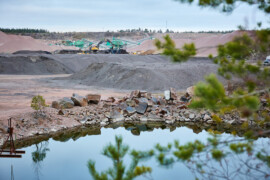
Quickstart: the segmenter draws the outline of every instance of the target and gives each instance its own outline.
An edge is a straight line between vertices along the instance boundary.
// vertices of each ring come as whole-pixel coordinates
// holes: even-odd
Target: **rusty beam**
[[[21,150],[16,150],[12,153],[19,154],[25,154],[25,151]],[[8,149],[6,149],[1,152],[7,152],[9,153],[12,152]]]
[[[2,158],[20,158],[23,156],[21,155],[16,155],[4,154],[6,155],[3,154],[1,155],[0,156]]]

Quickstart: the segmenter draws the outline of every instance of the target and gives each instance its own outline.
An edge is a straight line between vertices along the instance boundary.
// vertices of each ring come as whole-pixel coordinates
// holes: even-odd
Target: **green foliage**
[[[253,152],[252,151],[253,142],[251,141],[249,141],[245,143],[238,142],[240,143],[233,143],[229,145],[231,146],[229,146],[231,150],[238,154],[247,152],[249,153]]]
[[[164,49],[163,54],[170,57],[171,58],[173,62],[182,62],[186,61],[192,56],[196,55],[196,49],[194,43],[188,44],[184,44],[184,47],[183,45],[182,50],[176,48],[175,45],[174,41],[171,39],[169,35],[167,35],[163,37],[165,41],[163,44],[160,40],[156,40],[156,43],[155,43],[158,49]]]
[[[190,4],[194,2],[198,2],[198,6],[203,7],[208,7],[216,9],[217,8],[226,13],[231,13],[234,9],[236,7],[237,3],[242,3],[250,5],[255,5],[261,10],[268,14],[269,12],[270,14],[270,8],[269,1],[267,0],[259,0],[261,1],[253,0],[201,0],[197,1],[193,0],[174,0],[182,3],[186,3]]]
[[[251,55],[253,42],[250,37],[246,34],[242,35],[244,36],[238,36],[234,38],[234,40],[229,42],[224,45],[219,45],[218,50],[219,57],[226,57],[228,56],[234,59],[243,59],[248,57]]]
[[[36,144],[36,151],[32,152],[32,159],[34,163],[38,163],[42,161],[46,158],[46,152],[49,151],[49,148],[47,148],[47,144],[49,144],[47,142],[43,143],[43,142],[39,144]]]
[[[259,98],[253,95],[248,94],[248,92],[241,90],[235,91],[232,96],[226,96],[224,86],[220,83],[214,74],[212,74],[206,77],[206,83],[201,83],[203,82],[198,83],[195,87],[195,95],[197,97],[193,100],[189,106],[191,108],[204,108],[209,109],[213,111],[224,113],[228,110],[232,111],[233,110],[238,110],[243,113],[241,114],[244,116],[248,116],[252,115],[252,113],[257,111],[259,109],[260,101],[259,103]],[[214,119],[218,121],[219,123],[220,119],[218,117]]]
[[[143,166],[138,166],[139,162],[147,159],[154,155],[154,151],[153,150],[147,151],[138,151],[132,150],[130,154],[132,161],[128,169],[124,164],[124,158],[128,152],[129,151],[129,147],[127,145],[123,144],[123,140],[121,136],[116,136],[115,139],[116,144],[114,145],[110,144],[105,147],[102,153],[105,156],[111,159],[113,163],[113,167],[104,172],[98,173],[96,170],[94,161],[90,160],[87,162],[88,169],[93,179],[98,180],[131,180],[138,176],[145,175],[152,172],[152,171],[151,167]]]
[[[221,161],[222,157],[223,159],[225,155],[224,154],[221,150],[217,149],[212,149],[211,152],[213,159],[218,160],[216,161]]]
[[[7,33],[15,34],[22,33],[48,33],[48,31],[43,29],[37,29],[21,28],[16,29],[14,28],[0,28],[0,31]]]
[[[42,96],[38,95],[36,97],[35,95],[32,99],[31,106],[34,110],[38,111],[42,109],[42,108],[47,106],[45,102],[45,100]]]
[[[265,163],[266,163],[269,168],[270,168],[270,155],[265,152],[267,151],[263,150],[262,151],[257,153],[256,156],[256,157]]]

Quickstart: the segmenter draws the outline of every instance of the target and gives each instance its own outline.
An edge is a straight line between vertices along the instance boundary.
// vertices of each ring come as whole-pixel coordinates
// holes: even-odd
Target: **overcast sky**
[[[240,4],[232,14],[228,15],[212,9],[206,8],[200,8],[195,5],[181,4],[172,0],[0,0],[0,27],[5,28],[40,28],[52,31],[101,31],[138,28],[159,29],[165,30],[167,21],[167,28],[177,31],[190,31],[213,30],[228,30],[237,29],[238,25],[248,24],[250,28],[254,28],[257,21],[262,21],[264,25],[268,25],[268,20],[265,14],[256,9],[258,8]]]

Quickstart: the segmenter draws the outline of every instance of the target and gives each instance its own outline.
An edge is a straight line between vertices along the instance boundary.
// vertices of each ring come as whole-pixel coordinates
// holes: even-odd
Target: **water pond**
[[[2,180],[11,179],[11,175],[16,179],[25,179],[29,180],[36,179],[51,179],[49,180],[58,179],[72,180],[77,179],[84,180],[89,179],[93,179],[89,172],[87,165],[88,160],[92,160],[95,161],[96,169],[98,171],[104,171],[113,165],[112,161],[108,158],[101,154],[104,147],[110,143],[115,144],[115,135],[121,135],[123,138],[123,143],[128,145],[130,149],[143,150],[148,150],[153,148],[158,143],[165,145],[178,139],[181,144],[196,140],[197,139],[206,142],[209,135],[207,131],[203,130],[200,132],[194,133],[194,129],[182,126],[183,127],[167,128],[169,127],[150,128],[144,124],[138,124],[140,125],[118,126],[108,128],[88,129],[87,128],[73,131],[66,134],[64,133],[60,134],[56,137],[50,138],[49,137],[35,141],[29,141],[28,144],[18,144],[27,152],[18,159],[0,158],[0,179]],[[174,164],[172,167],[166,168],[160,166],[155,158],[152,158],[140,164],[152,167],[152,173],[146,177],[142,176],[137,177],[136,179],[153,179],[157,180],[172,179],[195,179],[194,174],[181,162]],[[128,156],[124,160],[125,165],[129,165],[131,160]],[[223,132],[222,137],[227,138],[231,137],[232,135]],[[42,155],[38,157],[35,156],[38,151]],[[265,140],[265,137],[264,140],[260,139],[256,141]]]

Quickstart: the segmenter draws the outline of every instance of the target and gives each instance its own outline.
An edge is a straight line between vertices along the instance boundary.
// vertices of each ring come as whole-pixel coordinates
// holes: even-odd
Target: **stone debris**
[[[178,97],[175,88],[170,88],[170,90],[165,91],[163,97],[151,94],[150,92],[136,90],[131,92],[130,96],[117,99],[112,96],[105,100],[101,100],[101,96],[97,94],[87,94],[86,96],[82,96],[75,94],[71,98],[64,98],[61,100],[52,102],[52,107],[59,109],[58,114],[76,120],[82,124],[90,125],[94,124],[98,124],[101,126],[105,126],[109,124],[122,121],[133,122],[163,122],[167,124],[172,124],[176,122],[201,123],[215,124],[216,123],[212,118],[211,112],[205,111],[196,111],[187,108],[192,98],[192,92],[186,92],[185,96]],[[226,115],[226,114],[221,117],[223,121],[231,125],[240,124],[244,122],[239,115]],[[74,105],[83,107],[75,107],[72,109],[63,111],[64,107],[73,107]]]

